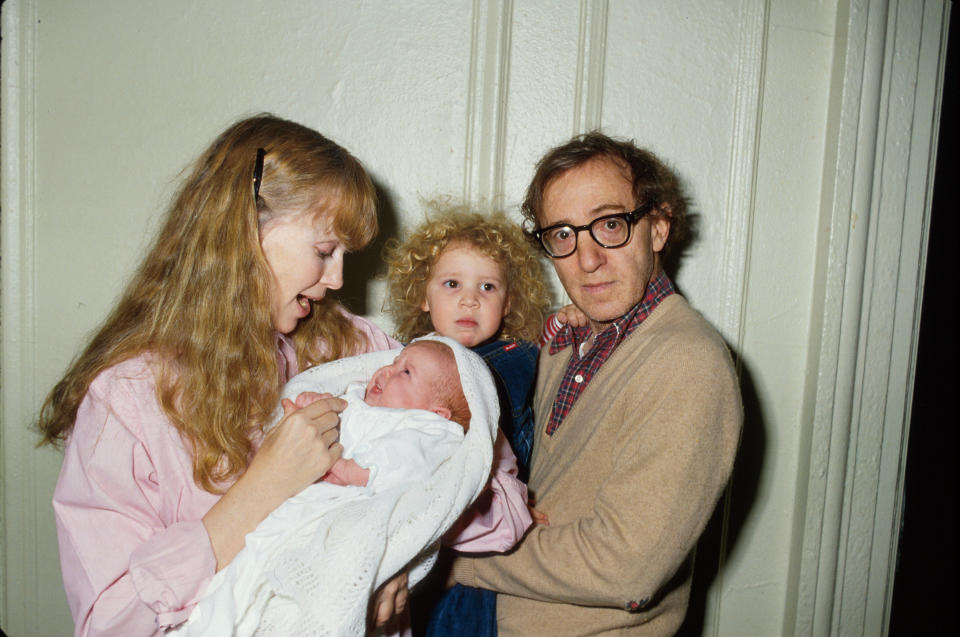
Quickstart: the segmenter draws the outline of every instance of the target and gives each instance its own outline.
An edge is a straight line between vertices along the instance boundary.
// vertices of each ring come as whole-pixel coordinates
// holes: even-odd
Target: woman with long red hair
[[[138,635],[159,634],[185,620],[209,579],[244,547],[244,537],[279,504],[325,474],[341,453],[336,427],[344,402],[331,396],[288,414],[277,427],[263,434],[285,381],[304,367],[350,355],[398,345],[370,323],[324,297],[342,285],[344,253],[367,246],[377,231],[374,187],[360,163],[343,148],[308,127],[267,115],[241,120],[221,134],[190,169],[153,244],[113,311],[46,399],[37,424],[45,443],[64,444],[64,460],[54,499],[64,584],[79,635],[109,634]],[[406,600],[404,576],[399,577],[379,596],[378,614],[382,620]]]

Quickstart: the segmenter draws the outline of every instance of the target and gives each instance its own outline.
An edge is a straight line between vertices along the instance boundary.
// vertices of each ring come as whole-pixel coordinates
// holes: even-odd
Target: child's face
[[[468,348],[488,340],[499,332],[502,320],[509,310],[504,268],[494,260],[466,244],[456,244],[447,247],[434,264],[426,288],[426,297],[420,309],[429,313],[432,325],[439,334],[452,338]]]
[[[456,374],[456,368],[449,369],[448,361],[441,353],[426,345],[415,343],[403,349],[393,363],[380,368],[373,375],[365,389],[364,401],[369,405],[385,407],[430,410],[446,418],[450,418],[450,410],[438,402],[434,388],[439,380],[452,372]]]

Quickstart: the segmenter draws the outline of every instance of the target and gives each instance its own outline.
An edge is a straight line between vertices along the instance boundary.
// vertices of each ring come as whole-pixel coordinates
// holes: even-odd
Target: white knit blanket
[[[342,487],[325,483],[314,484],[280,506],[246,537],[246,546],[229,565],[215,576],[188,621],[171,634],[184,636],[235,635],[365,635],[369,600],[376,589],[399,571],[408,570],[411,587],[423,578],[434,563],[440,537],[483,490],[490,473],[499,409],[495,385],[483,359],[449,338],[431,335],[423,338],[443,342],[454,350],[464,391],[472,416],[468,432],[449,455],[422,479],[379,488],[373,471],[369,487]],[[284,389],[283,396],[292,398],[304,391],[326,391],[340,396],[350,383],[369,379],[376,369],[393,361],[400,350],[389,350],[343,359],[307,370],[293,378]],[[345,456],[353,456],[353,449],[345,448]]]

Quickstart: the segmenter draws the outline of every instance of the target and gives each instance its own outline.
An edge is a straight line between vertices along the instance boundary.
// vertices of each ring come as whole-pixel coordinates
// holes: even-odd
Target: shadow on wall
[[[735,548],[747,517],[755,502],[766,449],[765,424],[751,373],[739,354],[728,344],[736,368],[740,370],[740,386],[744,410],[744,420],[740,443],[730,483],[714,512],[697,546],[690,600],[687,615],[676,637],[700,637],[705,630],[707,597],[711,585],[720,575],[728,558]],[[685,293],[676,282],[686,256],[692,253],[701,236],[700,227],[701,215],[696,209],[694,203],[688,200],[687,227],[685,235],[675,237],[669,253],[664,256],[662,264],[680,294]],[[724,538],[724,517],[727,523],[726,534]],[[682,184],[684,191],[689,190]]]
[[[744,411],[744,424],[739,448],[730,485],[708,524],[698,545],[689,607],[686,619],[677,634],[678,637],[698,637],[703,634],[705,626],[707,597],[710,586],[719,576],[728,558],[735,548],[747,517],[755,502],[759,485],[758,476],[762,473],[766,447],[765,423],[750,371],[736,352],[732,352],[734,359],[740,370],[740,382]],[[724,516],[727,520],[726,538],[724,538]]]
[[[348,254],[344,260],[344,283],[342,288],[334,294],[335,298],[345,305],[353,313],[363,315],[379,311],[380,307],[370,307],[368,300],[368,290],[369,282],[386,274],[383,258],[385,245],[388,240],[397,236],[399,230],[397,213],[393,204],[394,198],[384,185],[374,180],[378,203],[377,208],[379,231],[372,243],[361,252]]]
[[[662,256],[662,267],[676,287],[678,292],[682,293],[677,285],[680,270],[686,256],[692,253],[693,249],[700,237],[699,227],[701,215],[690,207],[687,214],[687,227],[684,237],[672,237],[669,252]]]

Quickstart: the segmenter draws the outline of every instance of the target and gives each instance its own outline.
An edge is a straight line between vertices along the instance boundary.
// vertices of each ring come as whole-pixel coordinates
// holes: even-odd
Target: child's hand
[[[543,512],[534,508],[536,502],[534,494],[528,493],[528,509],[535,524],[544,525],[550,525],[549,520],[547,515]]]
[[[562,324],[567,324],[575,328],[583,327],[588,325],[589,319],[577,306],[570,304],[560,309],[556,314],[557,320]]]
[[[545,525],[550,525],[549,520],[547,515],[543,512],[536,509],[531,506],[527,506],[533,520],[534,524]]]

